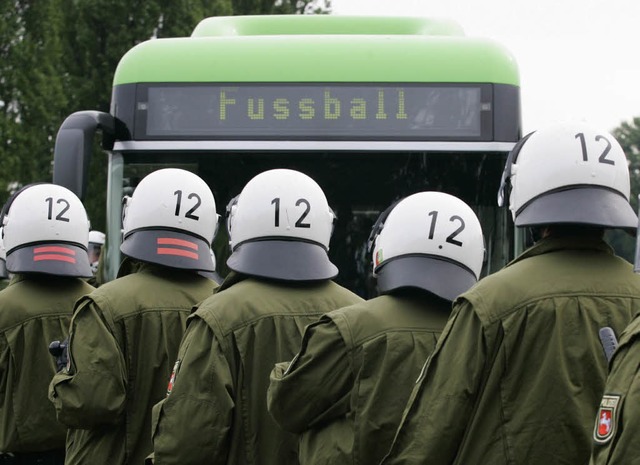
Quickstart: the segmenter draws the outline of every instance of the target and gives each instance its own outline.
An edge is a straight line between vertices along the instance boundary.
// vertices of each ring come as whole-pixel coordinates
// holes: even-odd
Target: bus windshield
[[[367,240],[372,226],[380,212],[396,200],[416,192],[427,190],[447,192],[462,199],[471,206],[480,219],[487,246],[487,256],[482,270],[485,275],[500,269],[510,257],[513,240],[508,210],[496,207],[496,193],[505,158],[505,154],[485,153],[415,152],[341,152],[305,153],[237,152],[233,153],[170,153],[159,158],[156,154],[126,154],[123,159],[122,193],[131,192],[142,178],[151,172],[167,166],[179,167],[194,172],[204,179],[213,190],[219,212],[224,212],[225,206],[253,176],[268,169],[279,168],[296,169],[314,178],[323,188],[330,204],[337,216],[329,253],[331,260],[341,270],[336,281],[366,297],[376,296],[370,253],[366,250]],[[223,277],[228,271],[225,262],[230,252],[223,218],[214,245],[218,271]]]

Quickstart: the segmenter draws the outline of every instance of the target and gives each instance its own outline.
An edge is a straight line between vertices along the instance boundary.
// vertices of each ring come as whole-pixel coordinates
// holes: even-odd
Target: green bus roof
[[[225,24],[233,24],[229,18],[215,18],[203,21],[194,32],[195,37],[149,40],[134,47],[121,59],[114,77],[114,85],[133,83],[174,82],[216,82],[220,83],[247,82],[261,83],[314,82],[346,83],[351,82],[457,82],[492,83],[520,85],[517,65],[512,55],[503,47],[488,39],[467,37],[459,34],[443,35],[431,35],[412,33],[393,33],[383,29],[384,34],[319,34],[323,18],[329,21],[342,17],[323,16],[307,17],[299,15],[289,17],[266,16],[243,18],[251,21],[264,20],[265,35],[214,35]],[[297,30],[290,25],[285,34],[277,35],[266,25],[271,18],[283,24],[288,23],[284,19],[315,25],[312,34],[291,34]],[[383,21],[377,17],[352,18],[362,31]],[[417,19],[407,22],[397,18],[387,28],[399,31],[402,25],[414,25],[403,30],[419,30]],[[339,21],[341,27],[345,27],[348,21]]]
[[[243,16],[213,17],[202,20],[193,31],[192,37],[276,35],[372,35],[463,35],[463,30],[459,24],[452,20],[440,18],[404,17],[301,15],[272,15],[270,16]]]

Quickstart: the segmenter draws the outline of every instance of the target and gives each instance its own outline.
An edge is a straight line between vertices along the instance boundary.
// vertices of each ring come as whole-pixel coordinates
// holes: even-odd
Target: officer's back
[[[89,224],[83,205],[73,193],[62,187],[49,184],[36,184],[27,186],[15,194],[4,208],[1,222],[7,254],[7,268],[14,276],[9,286],[0,293],[0,442],[0,450],[11,455],[0,458],[0,463],[33,464],[63,464],[66,428],[56,421],[55,411],[46,398],[47,385],[56,371],[56,361],[49,355],[48,346],[51,341],[66,339],[75,300],[94,290],[80,278],[91,276],[87,252]]]
[[[414,382],[426,360],[433,351],[450,314],[452,300],[477,282],[482,265],[484,248],[480,223],[473,211],[461,200],[442,192],[420,192],[402,200],[385,211],[374,225],[369,243],[379,290],[382,296],[325,314],[318,323],[307,327],[299,354],[293,362],[278,363],[271,374],[268,409],[283,429],[301,434],[300,461],[303,465],[346,463],[377,464],[389,449]],[[466,226],[455,237],[455,241],[447,240],[459,225],[447,221],[454,216]]]
[[[395,441],[384,465],[428,462],[436,464],[587,463],[594,418],[604,389],[607,361],[599,336],[600,328],[609,327],[618,335],[640,309],[640,280],[628,263],[617,257],[603,239],[604,230],[611,227],[635,232],[639,221],[629,204],[629,176],[625,154],[612,136],[581,123],[559,125],[539,130],[521,140],[511,153],[505,167],[499,203],[508,199],[515,226],[530,228],[537,242],[504,269],[481,281],[455,301],[452,318],[414,391]]]
[[[267,411],[266,398],[270,370],[276,362],[291,359],[299,347],[303,329],[325,312],[361,301],[356,295],[332,282],[338,271],[328,258],[327,251],[332,230],[333,215],[319,186],[309,176],[290,170],[271,170],[253,178],[227,209],[232,253],[227,263],[233,271],[224,281],[217,293],[202,303],[191,317],[179,353],[168,397],[154,408],[154,451],[156,464],[211,463],[297,464],[297,437],[279,429]]]
[[[208,297],[216,287],[215,283],[198,273],[214,271],[210,247],[218,221],[213,194],[204,181],[194,174],[180,169],[163,169],[150,174],[142,180],[131,197],[124,200],[124,238],[121,249],[126,258],[120,269],[130,273],[102,286],[78,302],[71,325],[69,365],[52,380],[49,395],[56,408],[59,421],[71,427],[67,442],[67,464],[141,464],[151,451],[151,407],[163,398],[187,319],[194,305]],[[183,197],[174,195],[178,191],[183,192]]]

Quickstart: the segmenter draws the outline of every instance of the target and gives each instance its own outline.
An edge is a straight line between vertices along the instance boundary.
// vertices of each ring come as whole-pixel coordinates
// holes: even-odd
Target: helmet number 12
[[[456,236],[462,232],[465,228],[465,224],[464,219],[457,215],[452,215],[449,221],[452,222],[459,222],[459,227],[455,230],[446,238],[446,242],[457,246],[461,246],[464,244],[460,241],[455,239]],[[428,239],[433,239],[434,237],[437,219],[439,211],[432,211],[427,214],[431,217],[431,224],[429,230],[429,234]],[[440,245],[439,248],[443,248]]]
[[[310,204],[305,198],[301,198],[296,201],[295,207],[298,207],[304,204],[305,208],[301,215],[295,223],[294,226],[298,228],[309,228],[311,227],[310,223],[305,223],[303,222],[309,213],[311,208]],[[275,209],[274,216],[274,226],[279,228],[280,224],[280,198],[274,198],[271,202]]]
[[[602,140],[607,144],[603,151],[600,155],[598,159],[599,163],[607,164],[611,165],[615,165],[614,160],[606,158],[610,151],[612,147],[611,143],[605,136],[599,135],[595,135],[595,141],[598,142]],[[588,157],[587,150],[586,141],[584,133],[579,133],[575,135],[575,138],[580,140],[583,161],[588,161]]]
[[[195,199],[196,201],[194,205],[186,212],[185,217],[189,219],[195,220],[199,220],[199,216],[194,215],[195,211],[200,207],[201,203],[201,199],[199,195],[195,193],[190,193],[187,198],[188,200]],[[175,212],[175,216],[179,216],[181,208],[182,198],[182,190],[176,190],[173,194],[177,197],[176,202]]]
[[[69,202],[63,198],[59,198],[56,202],[57,205],[64,204],[63,208],[59,212],[55,217],[55,220],[66,222],[68,222],[71,220],[63,215],[69,210],[70,206]],[[53,220],[53,207],[54,199],[51,197],[49,197],[44,200],[48,203],[48,220]]]

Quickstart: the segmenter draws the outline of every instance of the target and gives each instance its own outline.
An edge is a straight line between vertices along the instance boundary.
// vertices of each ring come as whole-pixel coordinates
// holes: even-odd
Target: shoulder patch
[[[607,443],[615,434],[617,428],[618,414],[618,408],[620,403],[621,397],[620,395],[613,395],[607,394],[603,396],[598,412],[594,429],[593,438],[596,443],[601,444]]]

